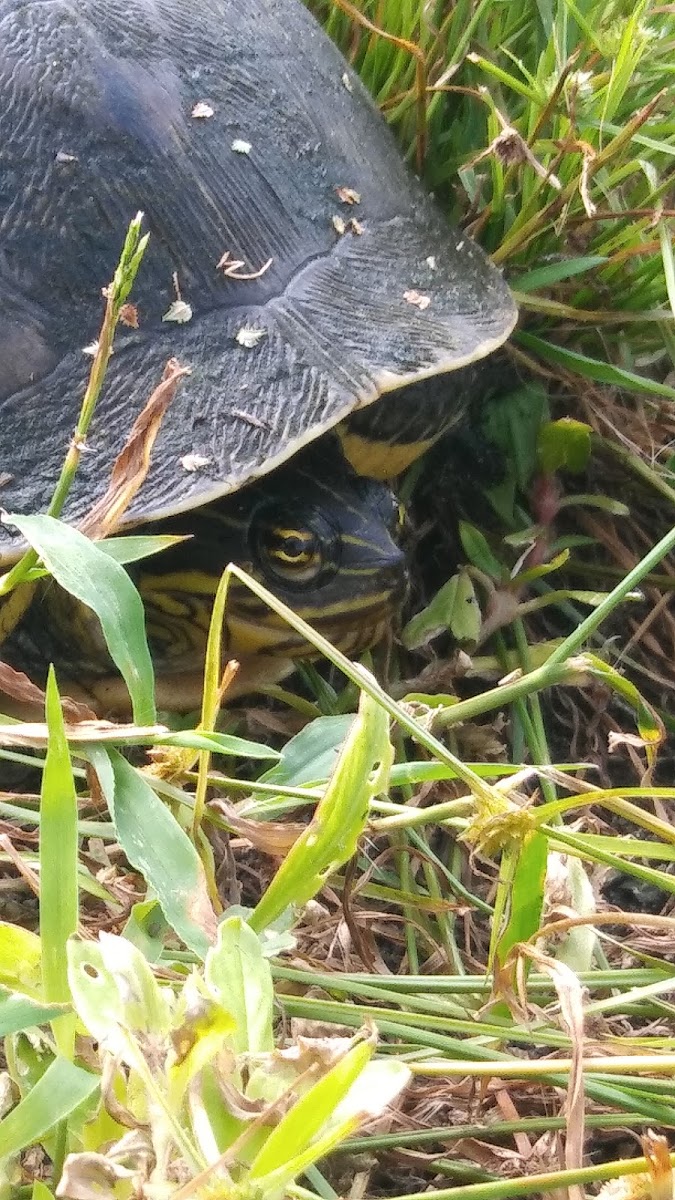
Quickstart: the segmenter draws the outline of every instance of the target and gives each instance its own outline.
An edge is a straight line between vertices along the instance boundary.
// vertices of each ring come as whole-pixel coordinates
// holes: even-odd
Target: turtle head
[[[168,532],[191,535],[188,540],[144,563],[137,580],[145,604],[149,636],[159,675],[165,668],[173,673],[194,665],[203,654],[214,592],[226,564],[235,562],[341,650],[353,656],[380,640],[391,624],[393,612],[405,589],[404,557],[394,537],[399,511],[392,492],[385,484],[355,476],[333,452],[298,455],[292,464],[224,499],[162,523]],[[238,579],[231,580],[225,625],[227,654],[245,664],[254,657],[259,668],[265,658],[273,660],[270,675],[277,674],[280,661],[293,662],[317,653],[309,644]]]

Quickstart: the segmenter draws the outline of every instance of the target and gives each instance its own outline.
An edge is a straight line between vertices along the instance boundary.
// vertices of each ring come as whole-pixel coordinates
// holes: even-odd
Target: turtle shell
[[[97,337],[102,314],[101,288],[111,280],[129,219],[141,209],[152,237],[133,293],[139,328],[120,328],[104,389],[64,515],[79,519],[105,490],[113,461],[172,355],[190,369],[163,420],[147,479],[127,515],[129,522],[194,508],[270,470],[350,414],[406,384],[472,364],[502,344],[515,322],[515,306],[500,273],[465,235],[452,230],[402,161],[392,138],[360,82],[299,0],[36,0],[0,0],[0,503],[7,512],[42,511],[47,505],[73,431],[91,361],[82,350]],[[17,546],[6,526],[0,534],[0,553],[8,559]],[[187,321],[166,320],[179,294]]]

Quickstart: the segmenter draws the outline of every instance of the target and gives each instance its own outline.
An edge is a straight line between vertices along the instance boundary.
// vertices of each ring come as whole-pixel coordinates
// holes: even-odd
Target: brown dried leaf
[[[254,848],[264,853],[275,856],[285,856],[301,835],[306,832],[306,825],[299,823],[257,821],[241,817],[235,807],[225,801],[216,800],[212,803],[211,807],[222,813],[228,824],[235,833],[249,841]]]
[[[172,358],[166,364],[161,381],[151,396],[131,429],[125,445],[114,463],[108,487],[102,498],[96,503],[82,523],[81,530],[91,537],[100,538],[108,535],[119,523],[124,513],[146,478],[152,451],[164,413],[174,396],[180,380],[189,373],[189,368],[181,366],[178,360]]]
[[[32,682],[26,674],[16,670],[4,662],[0,662],[0,692],[21,705],[39,706],[43,711],[45,704],[45,692]],[[62,697],[61,705],[65,718],[72,722],[97,720],[95,714],[90,708],[67,697]],[[13,725],[12,730],[21,727]]]
[[[123,744],[142,743],[167,733],[167,727],[159,725],[144,727],[131,724],[117,724],[104,720],[82,718],[75,724],[68,723],[65,727],[65,734],[68,742],[74,744],[94,743],[113,744]],[[49,732],[45,722],[20,722],[9,725],[0,725],[0,745],[34,748],[43,748],[47,747]]]

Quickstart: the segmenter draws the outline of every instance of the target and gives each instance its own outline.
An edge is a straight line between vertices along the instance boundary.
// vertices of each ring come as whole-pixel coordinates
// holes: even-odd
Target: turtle
[[[76,526],[101,497],[127,433],[172,357],[189,369],[163,419],[146,479],[124,515],[123,527],[176,532],[188,538],[132,570],[146,607],[149,640],[167,708],[193,708],[213,594],[227,561],[238,562],[349,654],[360,653],[387,630],[405,578],[390,482],[462,418],[468,402],[481,391],[484,363],[507,340],[517,318],[513,297],[500,271],[463,231],[454,229],[402,157],[391,133],[357,75],[300,0],[6,0],[0,0],[0,504],[6,513],[45,512],[75,425],[101,319],[101,289],[112,277],[129,219],[141,211],[151,237],[133,292],[134,317],[119,332],[87,443],[62,516]],[[50,583],[39,588],[26,616],[2,649],[13,664],[36,674],[54,660],[62,678],[80,682],[107,712],[124,703],[94,616]],[[287,672],[308,648],[242,585],[230,597],[225,631],[227,652],[242,663],[240,691]],[[15,527],[0,525],[0,568],[13,563],[23,548]]]

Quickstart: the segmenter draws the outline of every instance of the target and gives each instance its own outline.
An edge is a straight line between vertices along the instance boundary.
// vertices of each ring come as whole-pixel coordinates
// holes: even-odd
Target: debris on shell
[[[188,453],[180,458],[180,463],[185,471],[193,473],[198,471],[209,465],[213,461],[210,458],[196,453]]]
[[[78,161],[78,156],[69,152],[60,149],[56,153],[54,157],[57,164],[61,165],[70,164]]]
[[[191,112],[192,119],[207,119],[213,117],[214,113],[213,107],[204,101],[199,101],[194,106]]]
[[[351,94],[353,93],[353,88],[350,77],[346,71],[342,74],[341,79],[342,83],[346,90]]]
[[[173,302],[162,318],[163,322],[187,323],[192,319],[193,313],[192,307],[186,302],[179,298]]]
[[[344,203],[350,205],[360,204],[361,200],[361,195],[357,191],[350,187],[342,185],[338,185],[335,189],[339,199]]]
[[[119,310],[119,319],[122,324],[128,327],[135,329],[139,329],[138,308],[132,303],[124,303]]]
[[[436,270],[437,264],[435,255],[429,255],[425,260],[428,267],[432,270]]]
[[[420,311],[424,311],[431,303],[431,296],[425,295],[414,289],[404,292],[404,299],[410,304],[417,307]]]
[[[339,236],[342,236],[346,233],[347,227],[345,220],[339,215],[335,214],[332,218],[332,223],[333,227]]]
[[[235,336],[237,343],[247,349],[254,348],[267,334],[266,329],[249,326],[242,326],[237,332]]]
[[[226,277],[241,280],[254,280],[260,278],[270,267],[274,261],[271,256],[257,271],[249,272],[243,271],[240,269],[246,265],[244,260],[238,260],[234,259],[230,251],[226,251],[221,257],[216,266],[216,270],[222,270]]]
[[[243,421],[254,428],[265,429],[269,430],[271,428],[268,423],[255,416],[240,409],[231,409],[231,415]]]
[[[351,232],[358,236],[362,235],[364,231],[364,227],[362,223],[355,218],[353,216],[349,221],[348,225]]]
[[[245,140],[237,138],[232,141],[231,145],[231,149],[237,153],[246,155],[250,154],[252,148],[252,144]]]
[[[82,348],[82,353],[86,355],[91,357],[95,357],[97,353],[99,348],[99,344],[98,340],[95,340]]]

